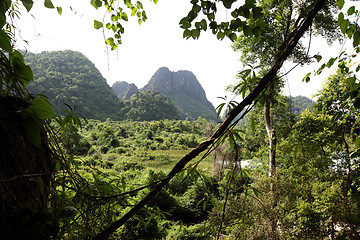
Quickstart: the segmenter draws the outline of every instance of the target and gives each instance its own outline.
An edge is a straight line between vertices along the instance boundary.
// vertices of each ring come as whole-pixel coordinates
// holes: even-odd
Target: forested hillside
[[[25,61],[29,63],[33,70],[35,82],[29,84],[28,89],[31,92],[36,94],[43,93],[49,98],[56,112],[61,114],[63,110],[70,110],[64,103],[69,105],[74,108],[76,107],[76,111],[88,118],[100,119],[104,120],[108,117],[121,120],[124,114],[121,111],[125,104],[120,102],[101,74],[91,62],[81,53],[67,50],[68,51],[44,52],[38,54],[28,53],[25,54]]]
[[[291,111],[294,113],[300,114],[302,112],[307,109],[310,110],[311,110],[311,108],[315,102],[313,100],[303,96],[295,96],[297,97],[292,97],[290,98],[291,102]]]
[[[33,70],[35,81],[29,84],[28,89],[31,93],[37,94],[42,93],[47,96],[54,107],[55,112],[59,114],[64,114],[64,111],[71,111],[67,104],[77,113],[81,114],[87,118],[103,120],[110,118],[116,120],[128,120],[145,121],[165,119],[180,119],[178,111],[171,101],[166,97],[157,93],[147,91],[140,94],[133,95],[136,91],[131,94],[127,94],[123,99],[119,99],[93,64],[81,53],[67,50],[68,51],[44,52],[38,54],[26,53],[25,57],[25,61],[29,63]]]

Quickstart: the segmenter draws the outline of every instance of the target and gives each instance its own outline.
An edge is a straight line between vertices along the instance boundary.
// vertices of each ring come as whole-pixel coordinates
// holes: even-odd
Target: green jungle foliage
[[[279,94],[279,88],[271,82],[268,90],[261,88],[247,106],[252,108],[243,124],[220,129],[221,136],[204,141],[214,130],[214,125],[201,118],[194,122],[170,120],[140,122],[91,120],[82,122],[73,111],[64,117],[56,115],[46,97],[28,95],[25,88],[33,78],[32,69],[24,63],[23,55],[13,48],[14,19],[18,13],[16,4],[21,2],[28,11],[32,8],[33,0],[0,1],[0,62],[2,83],[0,105],[4,114],[0,115],[1,145],[1,199],[2,215],[0,229],[0,238],[23,239],[90,239],[127,214],[146,198],[151,200],[111,233],[110,239],[360,239],[360,104],[359,81],[349,66],[354,55],[343,55],[329,60],[318,72],[337,63],[337,73],[328,79],[311,111],[304,111],[297,115],[292,112],[289,100]],[[218,3],[230,10],[235,0],[205,1],[191,1],[193,8],[180,22],[185,38],[196,38],[209,27],[219,40],[226,36],[235,42],[239,34],[243,34],[241,44],[252,48],[243,52],[250,61],[264,57],[262,62],[269,63],[273,57],[279,68],[292,51],[282,56],[282,50],[298,44],[294,41],[287,42],[287,34],[303,35],[302,29],[327,34],[330,39],[338,36],[338,23],[342,33],[351,39],[358,54],[360,41],[360,32],[355,22],[346,19],[359,14],[354,6],[337,16],[335,9],[342,9],[346,1],[279,1],[248,1],[231,11],[231,21],[218,23],[215,19]],[[96,9],[104,5],[111,14],[111,22],[105,25],[115,33],[105,41],[114,49],[121,43],[121,35],[124,31],[119,19],[127,21],[128,17],[123,8],[114,9],[115,1],[94,0],[90,2]],[[203,146],[214,143],[205,155],[192,159],[185,167],[180,166],[178,174],[170,175],[181,161],[178,152],[189,151],[199,143]],[[128,0],[123,2],[140,23],[147,19],[140,0],[135,6]],[[273,174],[269,174],[271,152],[275,155]],[[268,39],[267,34],[281,33],[278,29],[285,29],[284,39],[279,35]],[[44,0],[45,8],[55,8],[51,0]],[[104,23],[94,20],[94,28],[101,29]],[[154,197],[148,195],[153,189],[160,189]],[[245,95],[249,88],[241,88],[238,93]],[[303,52],[296,48],[292,57]],[[54,69],[62,67],[54,61]],[[242,110],[241,104],[232,107]],[[271,106],[271,114],[264,114]],[[259,97],[265,96],[264,105]],[[55,74],[53,80],[63,76]],[[255,50],[258,54],[246,54]],[[309,23],[314,20],[314,29]],[[254,74],[252,80],[260,78]],[[56,10],[61,14],[61,6]],[[83,114],[89,113],[82,108]]]
[[[178,111],[171,101],[163,95],[148,91],[136,94],[131,99],[121,101],[107,84],[106,79],[104,79],[94,65],[85,56],[78,52],[67,50],[68,51],[44,52],[38,54],[28,53],[25,54],[25,60],[32,68],[34,75],[34,81],[29,84],[28,89],[31,93],[38,94],[45,94],[49,99],[53,106],[56,113],[64,115],[64,111],[69,111],[73,110],[87,118],[103,120],[107,118],[111,118],[115,120],[125,120],[146,121],[166,119],[180,119]]]
[[[356,239],[360,230],[360,190],[359,186],[360,172],[358,157],[347,158],[355,145],[349,144],[354,136],[350,126],[334,120],[326,106],[335,106],[331,84],[341,85],[344,78],[334,76],[329,79],[328,88],[325,87],[312,111],[303,109],[301,113],[294,114],[291,108],[304,106],[291,103],[287,97],[279,98],[273,112],[278,135],[277,156],[277,176],[268,178],[268,141],[261,104],[255,106],[244,122],[231,130],[239,136],[235,142],[225,142],[203,160],[197,169],[188,168],[176,177],[144,208],[113,235],[113,239],[214,239],[219,235],[231,239],[328,239],[330,235],[337,239]],[[152,188],[152,183],[164,178],[181,156],[206,139],[216,126],[199,117],[198,121],[170,120],[139,122],[126,122],[90,120],[82,129],[73,128],[61,130],[62,147],[69,153],[76,153],[75,161],[80,174],[95,187],[93,195],[100,194],[97,200],[85,204],[82,198],[70,200],[75,192],[69,190],[63,202],[75,209],[88,209],[81,213],[75,211],[69,216],[60,215],[70,225],[61,225],[60,230],[63,238],[67,239],[82,238],[86,236],[84,230],[92,232],[112,218],[124,214],[128,206],[143,198]],[[98,203],[103,207],[89,211],[89,205]],[[275,233],[271,225],[274,220],[277,226]],[[240,166],[241,159],[248,160]],[[239,159],[236,168],[234,159]],[[148,186],[136,191],[139,186]],[[353,103],[348,103],[347,107],[351,108]],[[340,137],[345,132],[345,138]],[[112,196],[119,196],[111,200]],[[200,159],[195,159],[192,164]]]
[[[155,92],[151,91],[145,91],[143,92],[139,92],[135,94],[128,100],[124,100],[125,105],[129,110],[126,114],[126,118],[136,121],[147,121],[165,119],[181,119],[177,109],[171,101],[165,96]]]
[[[79,174],[94,187],[91,193],[77,193],[71,190],[73,185],[70,181],[64,185],[70,188],[56,197],[68,211],[59,214],[60,232],[63,239],[83,239],[87,234],[95,231],[109,219],[122,215],[126,210],[122,205],[130,205],[143,197],[150,190],[151,186],[122,197],[116,197],[107,199],[105,195],[112,195],[132,191],[143,185],[147,185],[164,178],[166,173],[175,165],[180,157],[206,139],[216,126],[202,118],[195,121],[181,120],[167,120],[142,122],[128,121],[119,122],[108,119],[103,122],[96,120],[90,120],[80,129],[69,127],[59,130],[61,146],[67,154],[73,155]],[[193,228],[193,224],[206,220],[212,205],[206,199],[219,194],[216,184],[210,173],[212,168],[212,159],[209,155],[200,164],[198,170],[189,169],[173,180],[166,189],[162,190],[156,198],[134,218],[126,223],[116,234],[115,239],[165,239],[168,234],[171,240],[181,232]],[[98,200],[94,199],[93,204],[99,201],[101,207],[96,210],[85,202],[86,194],[96,195],[100,194]],[[206,235],[203,228],[200,224],[194,234]],[[60,176],[58,181],[65,181],[69,176]],[[120,205],[110,206],[116,202],[120,203]],[[195,163],[200,159],[195,159],[191,164]],[[206,202],[199,204],[204,198]],[[70,211],[76,208],[80,211]],[[73,198],[75,193],[79,197]]]

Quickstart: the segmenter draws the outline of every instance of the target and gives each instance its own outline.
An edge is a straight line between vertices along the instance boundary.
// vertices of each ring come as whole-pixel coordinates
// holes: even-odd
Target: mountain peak
[[[207,100],[205,92],[195,76],[191,71],[185,70],[180,70],[176,72],[172,72],[166,67],[162,67],[157,70],[148,83],[141,91],[150,90],[162,93],[173,101],[176,106],[180,109],[181,114],[183,118],[189,117],[191,119],[196,119],[200,116],[209,119],[215,119],[216,115],[215,110],[212,104]]]

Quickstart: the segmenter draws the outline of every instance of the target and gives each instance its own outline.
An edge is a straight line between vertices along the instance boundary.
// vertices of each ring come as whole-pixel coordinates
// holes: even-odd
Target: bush
[[[146,240],[163,239],[165,236],[165,231],[160,228],[157,220],[155,216],[146,208],[142,208],[135,216],[126,222],[121,230],[119,235],[120,239],[133,240],[137,240],[141,239]]]
[[[101,153],[106,154],[108,152],[109,148],[110,147],[105,146],[101,146],[100,151]]]
[[[144,165],[141,163],[134,161],[124,161],[117,163],[115,167],[115,170],[120,172],[124,171],[135,170],[141,170],[145,169]]]
[[[170,230],[167,235],[166,239],[177,240],[209,240],[213,239],[209,231],[204,224],[198,224],[194,225],[187,226],[179,225],[174,225]]]

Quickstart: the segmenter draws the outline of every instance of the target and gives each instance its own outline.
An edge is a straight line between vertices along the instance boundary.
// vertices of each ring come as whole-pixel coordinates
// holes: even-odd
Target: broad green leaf
[[[52,2],[50,1],[52,0],[45,0],[44,3],[45,7],[48,8],[55,8]]]
[[[343,8],[345,1],[343,0],[336,0],[336,3],[340,10]]]
[[[97,9],[102,6],[102,2],[99,0],[91,0],[91,4]]]
[[[355,82],[356,78],[354,77],[348,77],[345,81],[348,86],[351,87]]]
[[[225,33],[221,31],[220,30],[217,34],[217,39],[222,40],[224,39],[225,35]]]
[[[225,7],[226,8],[230,9],[233,2],[233,0],[222,0],[223,3]]]
[[[124,21],[128,21],[128,17],[126,13],[124,11],[121,15],[121,17]]]
[[[235,9],[235,10],[231,12],[231,16],[234,18],[237,18],[239,15],[237,9]]]
[[[49,101],[44,97],[38,97],[33,100],[32,103],[25,111],[37,117],[38,118],[43,120],[46,119],[53,117],[55,114],[54,110]]]
[[[200,35],[200,30],[198,29],[194,29],[190,31],[192,32],[192,38],[194,39],[198,39]]]
[[[244,23],[239,19],[241,18],[237,18],[237,19],[231,21],[230,25],[230,29],[234,30],[232,31],[237,31],[239,27],[241,27]]]
[[[205,31],[207,30],[207,23],[205,19],[204,19],[199,23],[201,24],[201,28]]]
[[[207,17],[209,21],[211,21],[215,20],[215,16],[213,12],[209,14],[208,13]]]
[[[26,138],[26,139],[37,147],[40,147],[41,145],[41,129],[42,123],[41,121],[30,116],[23,118],[23,125]]]
[[[185,29],[183,34],[183,38],[187,39],[191,37],[192,36],[192,32],[188,29]]]
[[[61,16],[62,14],[62,7],[56,7],[57,11]]]
[[[118,21],[118,16],[114,14],[111,15],[111,20],[114,22]]]
[[[191,23],[189,21],[187,17],[186,17],[182,19],[181,19],[179,23],[181,28],[186,29],[190,28],[191,27]]]
[[[133,8],[132,9],[131,16],[135,16],[135,15],[137,12],[137,8],[135,7]]]
[[[95,20],[94,21],[94,27],[95,29],[99,29],[103,27],[103,23],[99,21]]]
[[[237,35],[235,33],[231,33],[229,36],[230,40],[234,42],[237,40]]]
[[[33,5],[33,1],[31,0],[21,0],[23,4],[23,5],[29,13],[29,11],[30,11]]]
[[[5,30],[0,29],[0,48],[7,52],[11,52],[12,51],[12,47],[11,45],[9,36],[3,31]]]
[[[117,47],[115,43],[113,38],[111,37],[106,40],[106,45],[107,43],[110,47],[111,45],[111,50],[115,50]]]
[[[341,11],[338,16],[338,24],[341,25],[344,20],[344,15]]]
[[[355,47],[359,45],[360,41],[360,31],[358,30],[356,30],[353,37],[354,37],[353,42],[353,46]]]
[[[143,21],[141,20],[143,19],[138,19],[139,26],[140,25],[141,25]]]
[[[254,7],[253,9],[252,7],[252,11],[253,17],[254,19],[258,19],[262,17],[263,16],[262,9],[263,8],[258,7]]]
[[[347,12],[348,15],[353,15],[351,14],[355,13],[355,6],[353,6],[349,8]]]
[[[344,19],[340,25],[341,32],[345,34],[350,24],[350,21],[346,19],[345,21]]]
[[[244,6],[240,7],[241,12],[240,10],[240,15],[246,18],[249,18],[250,16],[250,12],[249,8],[248,8]]]
[[[13,58],[12,63],[14,67],[15,73],[15,74],[19,76],[23,82],[20,84],[22,84],[24,88],[26,88],[29,82],[34,80],[32,69],[27,65],[24,62],[21,58],[16,56],[16,57]]]
[[[302,81],[308,83],[310,81],[310,77],[311,73],[310,72],[308,73],[307,74],[303,79]]]
[[[351,39],[356,31],[356,26],[353,24],[351,24],[346,31],[346,33],[350,39]]]
[[[252,8],[250,7],[254,7],[256,3],[256,0],[246,0],[245,3],[246,6]]]
[[[360,68],[360,63],[356,68],[356,72],[359,72]]]
[[[320,55],[316,55],[314,56],[318,63],[319,62],[320,62],[322,58],[322,56]]]
[[[247,36],[251,36],[252,34],[252,28],[248,26],[244,26],[243,29],[244,35]]]

